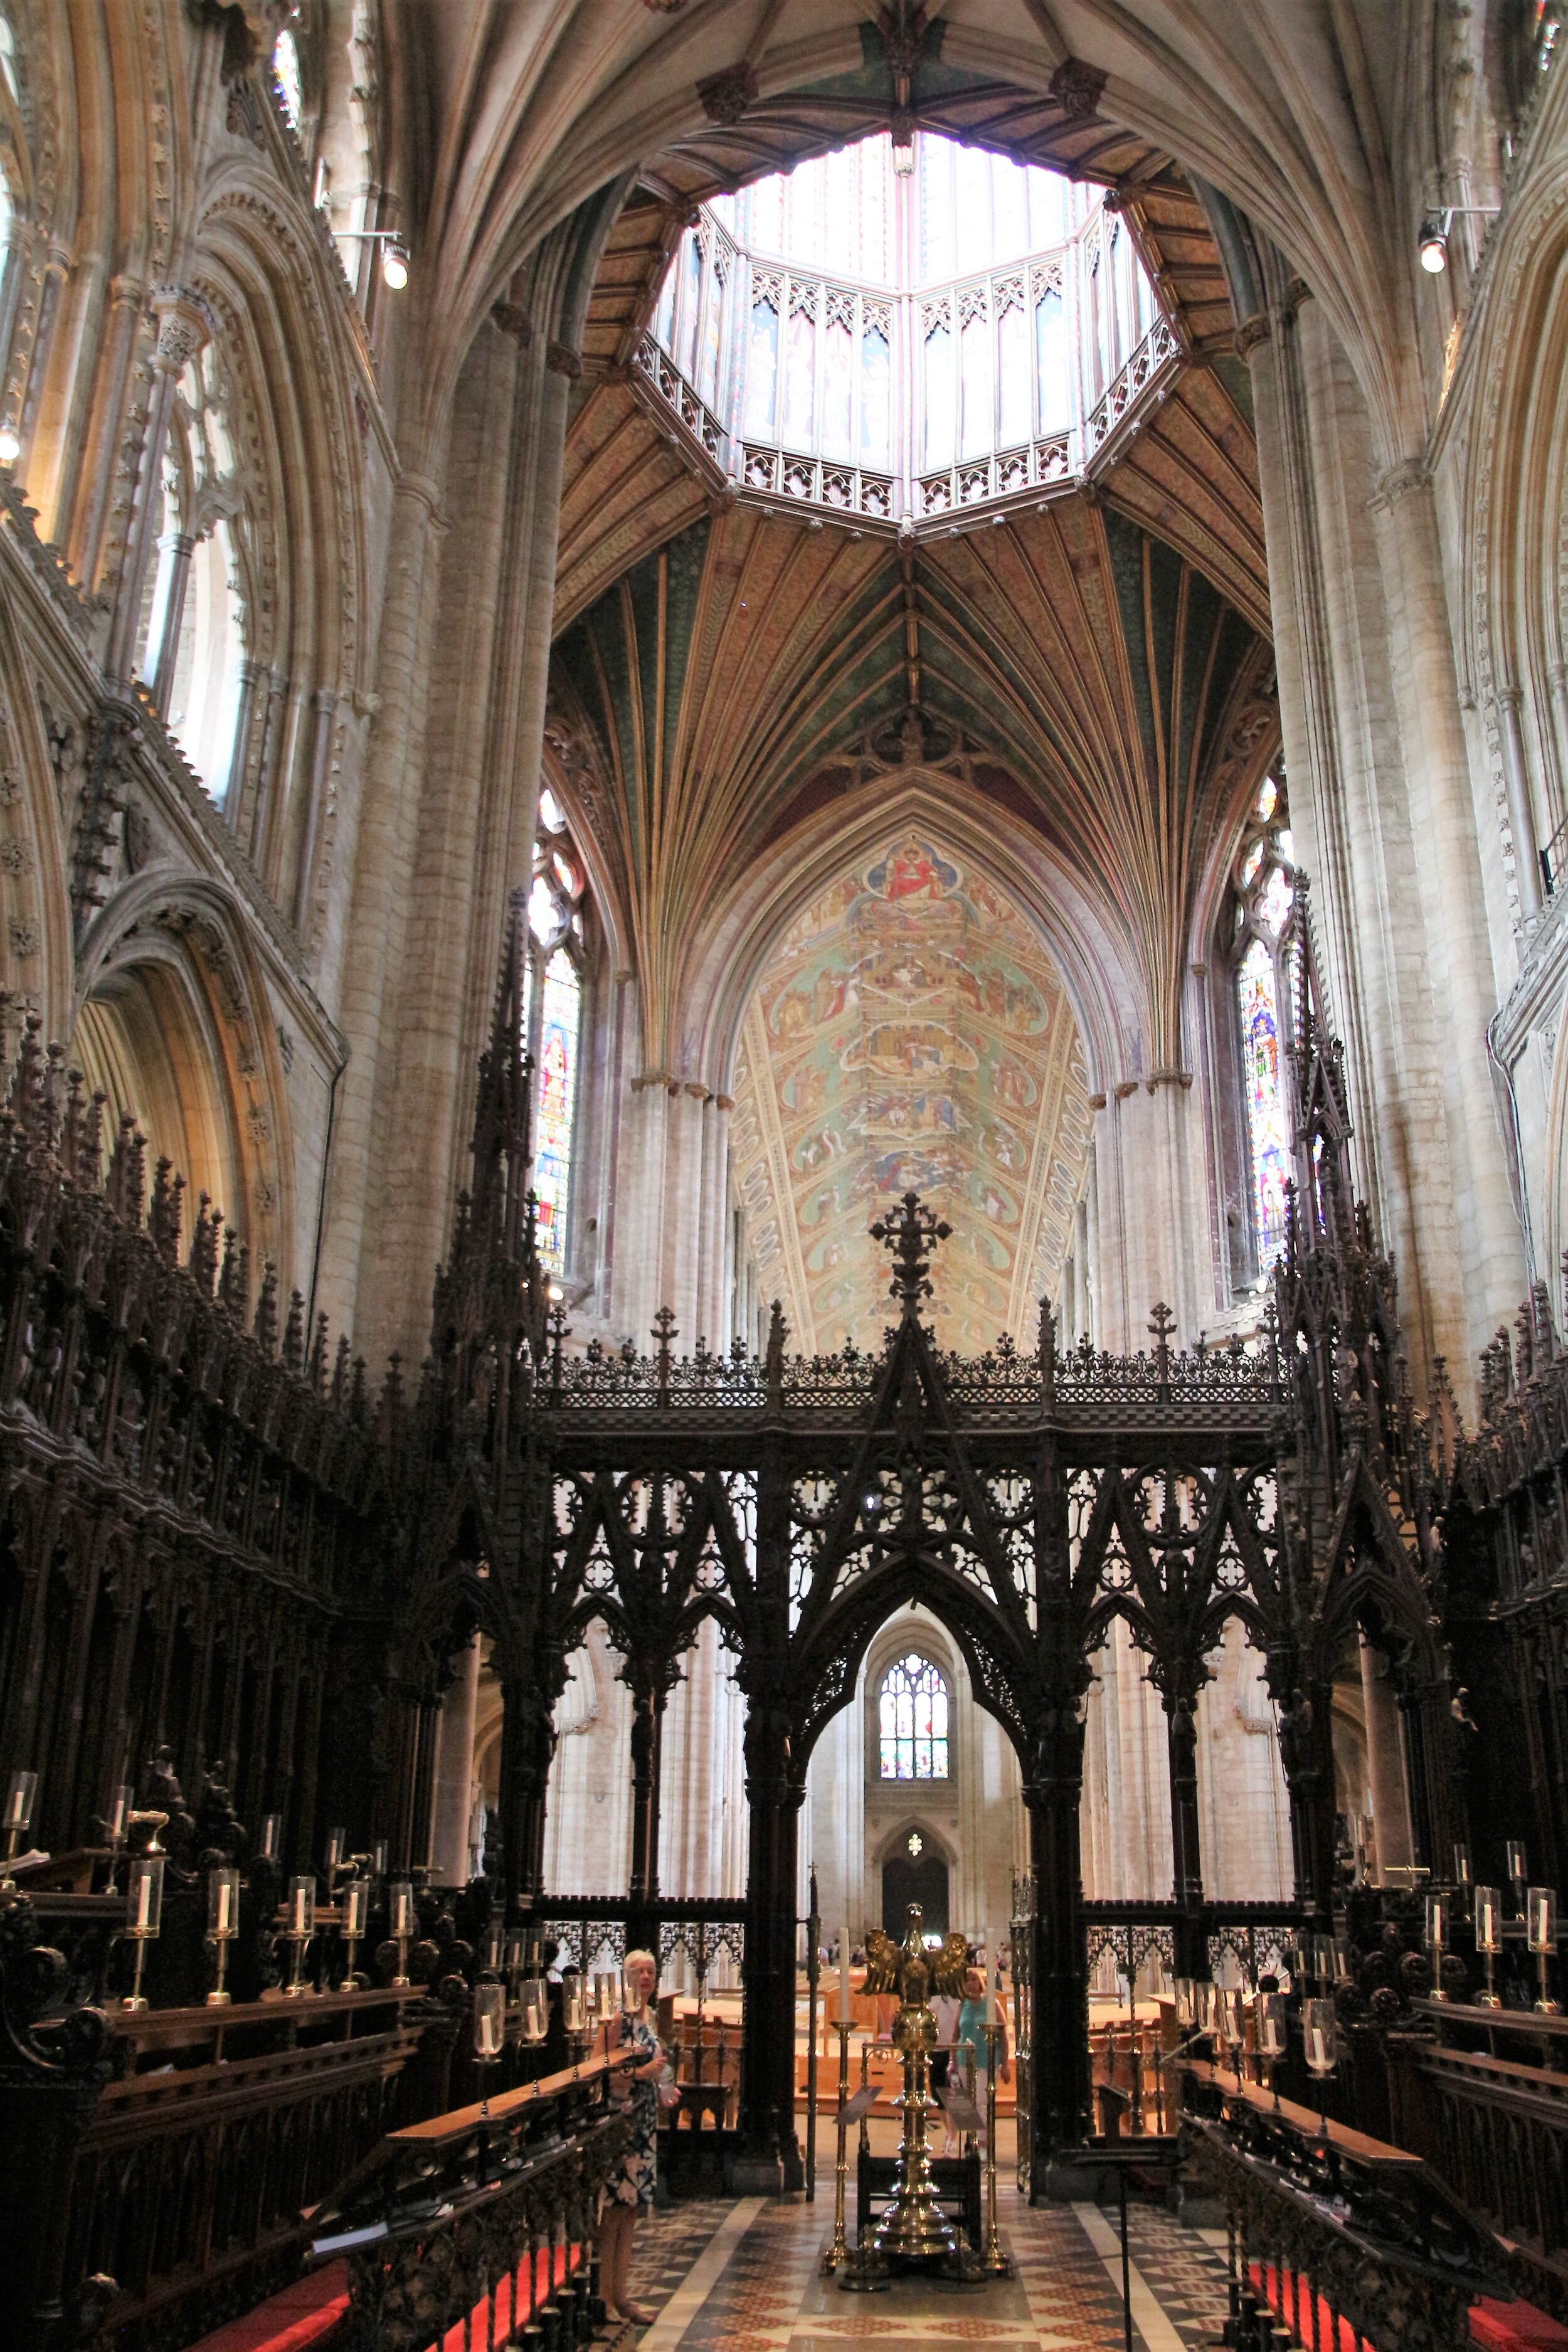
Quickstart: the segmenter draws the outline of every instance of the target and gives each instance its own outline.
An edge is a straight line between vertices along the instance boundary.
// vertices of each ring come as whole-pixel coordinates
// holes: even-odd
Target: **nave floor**
[[[901,2275],[886,2294],[851,2295],[817,2273],[820,2252],[831,2233],[832,2202],[813,2206],[753,2199],[683,2203],[638,2224],[633,2275],[634,2298],[657,2315],[649,2327],[627,2331],[619,2341],[642,2352],[836,2352],[855,2344],[875,2352],[951,2344],[989,2352],[1124,2352],[1120,2243],[1116,2220],[1092,2205],[1029,2209],[1009,2189],[999,2195],[999,2228],[1016,2266],[1015,2277],[975,2291],[949,2287],[917,2275]],[[1222,2234],[1185,2228],[1159,2209],[1135,2206],[1129,2216],[1135,2352],[1192,2352],[1217,2337],[1226,2305]]]

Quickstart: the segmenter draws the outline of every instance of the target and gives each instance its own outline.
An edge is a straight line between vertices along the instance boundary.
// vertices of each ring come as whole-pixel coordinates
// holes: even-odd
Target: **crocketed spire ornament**
[[[893,1252],[895,1263],[889,1286],[891,1295],[900,1302],[905,1319],[917,1318],[921,1300],[931,1297],[934,1289],[929,1278],[931,1248],[949,1238],[952,1228],[924,1209],[916,1192],[910,1191],[902,1195],[900,1215],[895,1220],[879,1220],[870,1227],[870,1235]]]

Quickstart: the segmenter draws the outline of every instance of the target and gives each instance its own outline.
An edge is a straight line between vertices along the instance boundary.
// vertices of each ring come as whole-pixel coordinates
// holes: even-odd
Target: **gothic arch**
[[[1091,1086],[1100,1087],[1124,1066],[1128,1040],[1139,1028],[1138,982],[1125,971],[1114,941],[1079,884],[1037,836],[996,828],[994,808],[952,776],[913,770],[870,779],[828,812],[816,811],[783,834],[751,866],[730,898],[712,908],[700,961],[689,970],[683,996],[682,1063],[721,1091],[729,1092],[743,1015],[770,955],[797,917],[842,869],[871,853],[886,835],[906,822],[916,824],[946,839],[1016,904],[1037,932],[1059,971],[1083,1045]]]
[[[90,1083],[103,1086],[115,1114],[127,1109],[144,1121],[153,1156],[165,1152],[190,1186],[189,1213],[194,1216],[196,1192],[205,1191],[249,1247],[254,1274],[266,1263],[277,1265],[285,1293],[303,1270],[293,1191],[294,1155],[288,1088],[267,991],[247,938],[244,919],[219,885],[153,866],[134,877],[99,914],[81,942],[75,988],[74,1046]]]
[[[239,494],[246,521],[247,653],[254,680],[236,749],[226,812],[282,906],[306,930],[318,884],[317,857],[324,848],[331,775],[352,703],[363,694],[362,588],[367,559],[363,475],[353,459],[359,441],[345,340],[329,331],[326,306],[349,299],[325,251],[320,224],[292,205],[259,168],[244,162],[226,166],[206,192],[190,277],[215,317],[230,389]]]

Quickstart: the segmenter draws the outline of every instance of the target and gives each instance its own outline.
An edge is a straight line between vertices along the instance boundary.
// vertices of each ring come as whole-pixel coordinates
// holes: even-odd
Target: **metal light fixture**
[[[0,426],[0,463],[8,466],[14,465],[20,456],[21,446],[19,436],[14,425],[9,422]]]
[[[1447,214],[1428,213],[1424,218],[1419,235],[1419,257],[1423,269],[1433,275],[1441,274],[1447,268],[1448,227],[1451,216]]]
[[[409,272],[409,257],[400,237],[395,237],[387,243],[382,260],[382,273],[385,283],[393,291],[401,291],[407,286]]]

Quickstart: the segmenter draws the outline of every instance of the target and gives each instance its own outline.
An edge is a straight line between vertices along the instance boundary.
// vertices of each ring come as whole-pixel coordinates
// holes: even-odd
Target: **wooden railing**
[[[60,2294],[66,2309],[80,2307],[91,2280],[103,2282],[101,2340],[120,2352],[172,2352],[295,2276],[309,2229],[303,2217],[409,2113],[419,2114],[442,2080],[440,2063],[422,2067],[429,2036],[449,2042],[451,2021],[419,1994],[363,1991],[286,2003],[276,2000],[224,2009],[168,2010],[111,2020],[111,2079],[100,2090],[76,2146],[67,2181]]]
[[[1434,2039],[1412,2033],[1390,2038],[1391,2098],[1401,2136],[1419,2150],[1468,2208],[1509,2244],[1530,2275],[1521,2292],[1568,2317],[1568,2018],[1419,2000],[1414,2008]]]
[[[1469,2339],[1468,2309],[1482,2295],[1516,2293],[1503,2252],[1447,2192],[1419,2156],[1330,2120],[1325,2130],[1314,2112],[1205,2065],[1186,2068],[1192,2107],[1183,2127],[1187,2186],[1220,2198],[1228,2220],[1230,2317],[1225,2341],[1247,2346],[1276,2342],[1266,2315],[1271,2312],[1294,2343],[1338,2347],[1353,2342],[1357,2352],[1455,2352]]]
[[[531,2084],[392,2133],[316,2218],[316,2252],[324,2260],[345,2254],[349,2269],[351,2342],[376,2352],[434,2352],[458,2326],[472,2347],[499,2346],[511,2337],[565,2352],[590,2340],[596,2316],[596,2204],[624,2147],[626,2128],[611,2060],[601,2056]]]

